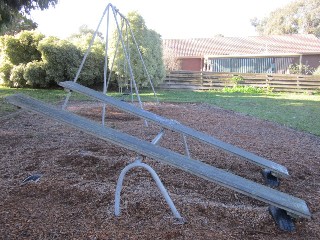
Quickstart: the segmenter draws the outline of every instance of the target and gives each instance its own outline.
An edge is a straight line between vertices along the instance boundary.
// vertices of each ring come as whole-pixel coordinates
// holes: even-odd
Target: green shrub
[[[230,80],[234,85],[235,86],[236,86],[244,80],[243,76],[239,75],[234,75]]]
[[[47,88],[51,86],[52,86],[52,82],[48,81],[46,78],[45,64],[43,62],[33,61],[34,62],[29,62],[26,66],[24,72],[24,77],[27,82],[27,86],[28,85],[35,88]]]
[[[10,81],[11,83],[10,85],[14,87],[26,87],[27,85],[26,81],[24,77],[24,74],[25,64],[20,64],[18,65],[13,67],[13,69],[11,71]]]
[[[229,87],[225,87],[221,90],[224,92],[231,93],[249,93],[253,94],[260,93],[267,93],[267,90],[265,90],[262,88],[255,87],[251,86],[235,86],[231,88]]]
[[[44,35],[33,31],[23,31],[15,36],[5,36],[2,43],[5,57],[14,65],[18,65],[21,63],[27,64],[29,62],[36,60],[41,60],[41,54],[37,48],[40,40],[44,38]]]
[[[2,84],[9,87],[13,87],[11,82],[10,79],[11,72],[14,66],[11,62],[7,61],[3,61],[0,66],[0,77],[2,81]]]
[[[104,73],[104,61],[105,61],[103,52],[101,53],[94,52],[90,52],[82,69],[79,77],[78,82],[86,86],[102,86]],[[84,55],[84,51],[82,55],[83,57]]]
[[[42,55],[42,59],[45,64],[46,76],[46,82],[52,82],[59,83],[60,81],[71,80],[75,77],[79,66],[81,62],[81,52],[76,46],[69,42],[65,40],[61,40],[57,38],[53,37],[49,37],[42,40],[39,44],[39,50]]]
[[[293,63],[295,64],[290,64],[289,67],[289,73],[292,74],[297,74],[312,75],[315,70],[314,68],[309,66],[310,65],[306,65],[302,64],[301,66],[298,64],[297,64]]]
[[[320,75],[320,66],[316,67],[318,68],[313,72],[313,75]]]

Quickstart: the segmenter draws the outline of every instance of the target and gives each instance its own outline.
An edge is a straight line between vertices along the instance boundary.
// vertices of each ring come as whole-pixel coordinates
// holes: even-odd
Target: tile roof
[[[204,38],[182,39],[163,39],[163,45],[164,49],[170,49],[174,52],[175,56],[181,57],[185,57],[213,55],[231,55],[272,54],[301,54],[320,53],[320,39],[311,34],[299,35],[301,34],[295,34],[291,35],[275,35],[263,36],[241,37],[222,37]]]

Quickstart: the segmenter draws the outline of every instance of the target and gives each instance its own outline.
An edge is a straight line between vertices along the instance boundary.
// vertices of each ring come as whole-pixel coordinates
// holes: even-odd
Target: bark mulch
[[[135,153],[119,147],[37,114],[26,111],[1,119],[0,138],[0,239],[320,239],[320,138],[310,134],[301,132],[270,122],[203,104],[179,104],[163,103],[159,105],[147,103],[145,109],[178,121],[203,132],[286,166],[292,176],[282,180],[279,190],[303,199],[308,203],[313,219],[296,219],[296,231],[292,233],[284,232],[278,229],[268,212],[267,204],[148,158],[143,161],[150,165],[159,175],[181,215],[185,218],[186,224],[179,224],[173,217],[170,210],[149,173],[142,169],[133,169],[126,176],[121,196],[121,216],[114,217],[114,196],[117,179],[122,169],[136,158]],[[192,139],[188,138],[191,156],[207,163],[263,184],[260,168],[237,157]],[[161,129],[150,122],[148,128],[144,127],[144,121],[115,109],[107,107],[107,125],[150,141]],[[92,102],[74,102],[69,105],[70,110],[98,121],[100,120],[101,106]],[[184,154],[184,147],[181,135],[167,130],[160,142],[162,146]],[[23,179],[35,173],[43,174],[39,182],[22,184]]]

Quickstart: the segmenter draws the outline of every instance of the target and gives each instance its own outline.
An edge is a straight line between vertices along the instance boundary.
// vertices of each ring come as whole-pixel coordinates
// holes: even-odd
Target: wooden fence
[[[234,86],[234,82],[231,79],[235,76],[240,76],[244,79],[238,83],[238,86],[250,86],[262,88],[267,88],[280,92],[320,92],[320,76],[304,75],[282,74],[266,74],[244,73],[239,74],[233,73],[196,72],[177,71],[168,73],[163,83],[158,87],[162,89],[204,90],[221,89],[225,87],[230,87]]]

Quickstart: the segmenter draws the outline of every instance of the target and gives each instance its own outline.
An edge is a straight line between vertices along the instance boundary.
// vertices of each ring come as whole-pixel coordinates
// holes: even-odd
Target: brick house
[[[205,38],[183,39],[163,39],[163,47],[164,51],[170,51],[178,61],[177,70],[198,71],[227,72],[250,73],[280,73],[284,74],[289,72],[288,68],[290,64],[294,64],[298,67],[306,65],[316,69],[320,64],[320,39],[311,34],[302,35],[300,34],[295,34],[291,35],[276,35],[264,36],[242,37],[221,37]]]

